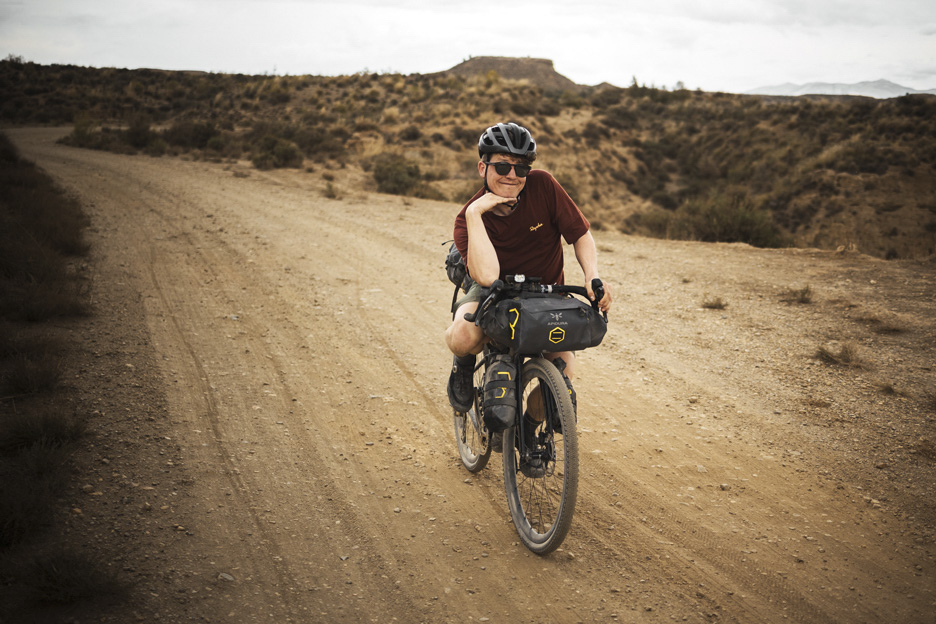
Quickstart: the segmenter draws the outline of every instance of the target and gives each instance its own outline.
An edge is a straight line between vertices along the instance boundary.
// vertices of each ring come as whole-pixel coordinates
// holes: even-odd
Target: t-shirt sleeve
[[[453,237],[457,248],[465,261],[467,266],[468,246],[468,235],[465,214],[467,207],[485,192],[481,189],[464,205],[456,217],[453,232]]]
[[[551,175],[550,177],[553,187],[553,193],[555,198],[557,227],[563,238],[567,244],[573,244],[590,229],[590,224],[576,204],[558,182]]]

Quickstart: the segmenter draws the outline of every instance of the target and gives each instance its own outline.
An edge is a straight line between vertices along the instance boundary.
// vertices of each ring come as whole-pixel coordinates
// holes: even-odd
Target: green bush
[[[378,187],[378,192],[400,195],[411,195],[422,183],[422,177],[420,173],[419,165],[401,156],[390,154],[382,154],[374,158],[373,167],[373,175]]]
[[[220,133],[212,122],[198,122],[187,120],[173,123],[162,135],[166,142],[171,145],[184,148],[206,149],[210,141]]]
[[[131,120],[128,128],[124,134],[127,143],[131,146],[137,149],[143,149],[147,147],[149,143],[155,139],[157,135],[151,130],[149,118],[143,115],[136,115]]]
[[[252,155],[251,160],[255,167],[259,169],[267,169],[292,167],[297,168],[302,166],[303,157],[301,152],[296,144],[288,140],[276,137],[268,136],[262,140],[258,150]]]
[[[768,212],[754,205],[744,190],[734,189],[719,193],[714,193],[704,200],[694,200],[686,203],[675,212],[669,224],[668,233],[670,238],[697,240],[708,242],[742,242],[758,247],[779,247],[786,244],[786,240]]]

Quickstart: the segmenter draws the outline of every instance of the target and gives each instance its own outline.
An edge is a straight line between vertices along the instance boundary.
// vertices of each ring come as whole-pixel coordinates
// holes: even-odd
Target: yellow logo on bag
[[[500,371],[496,374],[501,375],[506,375],[508,381],[511,381],[511,375],[509,371]],[[501,387],[501,395],[494,397],[498,399],[504,398],[506,394],[506,387]]]
[[[557,344],[563,341],[565,337],[565,330],[561,328],[557,327],[550,331],[548,336],[551,343]]]
[[[514,315],[513,321],[508,325],[511,329],[511,340],[515,340],[515,329],[519,319],[520,310],[517,308],[511,308],[510,310]]]

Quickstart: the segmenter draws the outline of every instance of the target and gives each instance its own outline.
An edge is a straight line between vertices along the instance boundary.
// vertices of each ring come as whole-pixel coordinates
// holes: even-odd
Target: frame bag
[[[592,306],[574,297],[546,296],[503,300],[497,303],[480,321],[481,328],[494,342],[523,354],[537,354],[543,352],[576,351],[600,345],[607,329],[606,323]]]

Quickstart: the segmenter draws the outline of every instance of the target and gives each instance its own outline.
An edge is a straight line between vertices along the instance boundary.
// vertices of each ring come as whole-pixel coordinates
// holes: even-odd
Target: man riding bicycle
[[[599,277],[596,246],[587,220],[566,192],[549,172],[530,169],[537,154],[535,141],[527,129],[514,123],[498,123],[484,131],[479,140],[478,172],[485,185],[469,200],[456,217],[454,231],[455,244],[465,261],[474,284],[465,295],[456,302],[454,320],[445,333],[446,345],[454,353],[453,366],[447,389],[450,402],[456,411],[468,412],[472,405],[474,391],[472,378],[476,357],[487,340],[481,328],[465,320],[465,314],[476,310],[482,296],[481,289],[508,275],[520,274],[542,278],[542,284],[564,284],[562,239],[573,246],[576,258],[582,269],[589,297],[593,300],[592,279]],[[547,359],[564,361],[564,373],[570,380],[574,373],[574,356],[572,351],[543,354]],[[612,298],[610,286],[604,282],[604,296],[598,303],[604,313],[610,309]]]

